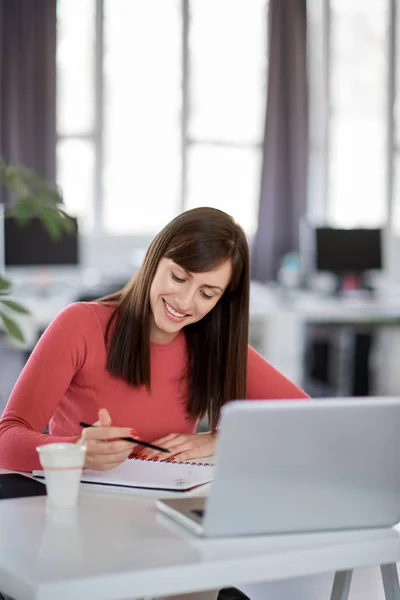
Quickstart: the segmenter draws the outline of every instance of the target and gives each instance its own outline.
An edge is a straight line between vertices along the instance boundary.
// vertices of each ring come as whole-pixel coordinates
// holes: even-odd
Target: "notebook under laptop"
[[[388,527],[400,522],[400,399],[379,398],[333,399],[289,401],[238,401],[227,404],[222,410],[221,429],[218,440],[214,483],[207,498],[187,498],[158,500],[158,509],[198,534],[206,537],[324,531],[342,529]]]

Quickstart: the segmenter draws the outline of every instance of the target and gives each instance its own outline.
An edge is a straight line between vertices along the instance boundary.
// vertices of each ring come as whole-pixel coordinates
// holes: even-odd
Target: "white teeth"
[[[165,300],[165,305],[169,313],[174,316],[177,317],[181,318],[185,316],[185,314],[177,313],[179,312],[175,311]]]

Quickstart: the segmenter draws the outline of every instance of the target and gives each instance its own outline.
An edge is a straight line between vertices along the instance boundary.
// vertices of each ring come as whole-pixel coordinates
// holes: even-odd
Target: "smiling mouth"
[[[181,313],[177,311],[163,299],[163,302],[168,313],[172,316],[176,318],[183,318],[189,316],[191,316],[190,315],[183,313]]]

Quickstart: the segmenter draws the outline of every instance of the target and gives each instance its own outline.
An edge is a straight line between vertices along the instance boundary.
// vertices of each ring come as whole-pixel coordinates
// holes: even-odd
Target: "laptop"
[[[208,496],[158,500],[157,508],[198,535],[210,537],[328,531],[349,529],[391,527],[400,521],[400,398],[368,397],[286,401],[234,401],[223,407],[216,456],[215,477]]]

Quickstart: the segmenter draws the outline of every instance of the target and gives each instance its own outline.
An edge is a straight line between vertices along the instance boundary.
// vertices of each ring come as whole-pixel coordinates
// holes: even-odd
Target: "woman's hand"
[[[144,448],[138,456],[142,458],[161,460],[185,461],[189,460],[213,455],[215,452],[215,448],[217,436],[208,431],[207,433],[187,434],[171,434],[155,441],[153,443],[166,449],[171,450],[169,454],[162,453],[155,450]]]
[[[129,457],[136,445],[132,443],[118,438],[137,436],[136,432],[133,429],[120,427],[113,427],[111,421],[111,417],[106,409],[99,409],[99,420],[91,427],[83,430],[81,437],[77,442],[87,446],[84,468],[99,470],[107,470],[116,467]]]

